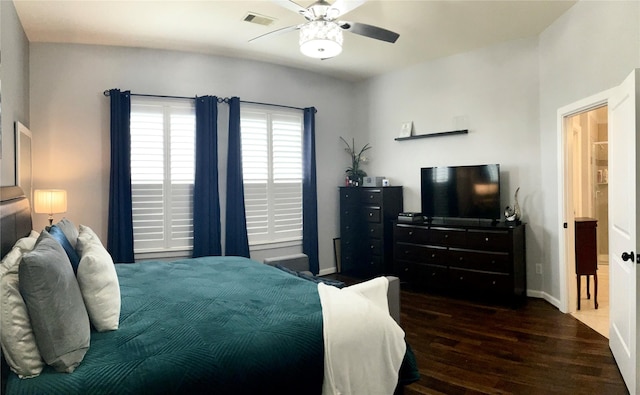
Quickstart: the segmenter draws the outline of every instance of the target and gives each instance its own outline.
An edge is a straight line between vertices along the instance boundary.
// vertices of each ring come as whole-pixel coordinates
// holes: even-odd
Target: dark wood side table
[[[577,288],[578,299],[577,302],[577,309],[580,310],[581,287],[581,276],[587,275],[587,299],[590,299],[589,275],[594,275],[594,301],[595,309],[598,309],[597,294],[598,281],[597,278],[597,241],[596,234],[597,220],[593,218],[581,217],[575,218],[575,250],[576,266]]]

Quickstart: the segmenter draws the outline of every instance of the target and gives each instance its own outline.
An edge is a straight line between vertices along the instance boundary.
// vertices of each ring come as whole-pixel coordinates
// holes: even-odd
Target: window
[[[193,190],[195,166],[195,112],[193,100],[187,100],[132,98],[131,109],[131,161],[134,249],[134,253],[164,252],[166,256],[179,256],[192,249],[193,241]]]
[[[266,110],[262,107],[244,106],[241,109],[241,134],[246,217],[248,237],[250,246],[269,243],[302,240],[302,131],[303,117],[300,111]]]

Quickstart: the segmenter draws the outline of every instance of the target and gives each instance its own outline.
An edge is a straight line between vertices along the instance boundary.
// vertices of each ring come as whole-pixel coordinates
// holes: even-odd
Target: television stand
[[[496,299],[517,302],[524,300],[526,296],[525,224],[510,222],[491,222],[479,223],[440,221],[433,221],[420,224],[394,222],[394,262],[396,274],[404,281],[429,289],[478,298],[486,296]]]

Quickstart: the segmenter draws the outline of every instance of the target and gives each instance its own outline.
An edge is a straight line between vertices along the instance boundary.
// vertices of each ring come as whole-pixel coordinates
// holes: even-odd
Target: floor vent
[[[274,18],[266,16],[251,12],[250,12],[244,17],[244,21],[261,25],[266,26],[268,26],[272,24],[275,20]]]

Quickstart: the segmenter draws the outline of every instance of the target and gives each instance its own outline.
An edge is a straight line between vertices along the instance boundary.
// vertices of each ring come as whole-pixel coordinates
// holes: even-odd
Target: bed
[[[166,393],[303,394],[322,393],[325,367],[325,344],[323,340],[323,311],[317,284],[300,278],[273,267],[240,257],[206,257],[168,262],[148,262],[114,265],[119,285],[121,305],[117,330],[99,332],[92,328],[90,335],[90,345],[82,360],[72,373],[60,373],[47,365],[37,377],[21,379],[3,363],[3,392],[7,394],[88,394],[133,393],[162,394]],[[32,232],[29,203],[18,187],[2,187],[0,191],[0,239],[3,257],[10,251],[16,241]],[[418,375],[411,349],[407,346],[398,380],[400,392],[402,385],[416,380]]]

